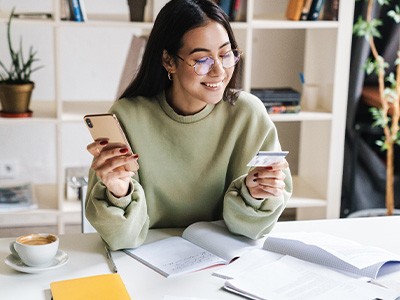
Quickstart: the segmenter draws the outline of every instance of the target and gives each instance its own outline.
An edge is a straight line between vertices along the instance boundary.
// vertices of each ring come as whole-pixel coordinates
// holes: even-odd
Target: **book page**
[[[286,300],[301,299],[316,300],[322,299],[326,300],[349,299],[350,294],[352,300],[379,299],[396,299],[397,293],[394,291],[346,275],[313,263],[306,262],[289,256],[284,256],[280,260],[264,265],[225,283],[224,288],[232,292],[234,292],[252,299],[275,299]]]
[[[242,236],[234,235],[228,230],[223,221],[219,221],[215,222],[198,222],[193,224],[186,228],[182,235],[183,238],[205,249],[229,262],[234,258],[241,256],[242,254],[251,249],[257,248],[261,248],[265,239],[255,240]]]
[[[374,247],[364,246],[353,241],[322,233],[314,232],[299,232],[295,233],[287,233],[271,234],[265,241],[263,248],[270,251],[288,255],[323,265],[365,276],[372,278],[376,278],[382,266],[386,263],[392,261],[400,262],[400,256],[379,248]]]
[[[284,255],[260,249],[253,249],[241,255],[240,258],[227,265],[224,266],[215,271],[214,271],[212,275],[226,279],[233,279],[243,274],[250,272],[261,265],[267,264],[280,259]]]
[[[142,245],[136,249],[126,250],[123,251],[166,277],[182,274],[206,268],[215,265],[226,263],[224,260],[219,257],[180,237],[173,237]]]

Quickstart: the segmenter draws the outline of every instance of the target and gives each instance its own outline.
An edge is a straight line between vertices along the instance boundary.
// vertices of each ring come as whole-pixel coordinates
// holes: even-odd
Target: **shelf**
[[[284,122],[303,121],[331,121],[333,117],[331,113],[325,112],[312,112],[302,111],[302,112],[290,114],[269,114],[270,118],[275,122]]]
[[[267,18],[258,17],[251,22],[251,27],[254,29],[334,29],[338,28],[338,21],[290,21],[273,17]]]
[[[56,118],[56,105],[55,101],[44,101],[32,100],[30,107],[33,112],[32,117],[26,118],[0,118],[0,124],[17,124],[21,123],[40,122],[45,122],[56,123],[57,119]]]
[[[30,210],[19,211],[7,212],[0,212],[0,227],[38,226],[45,225],[53,225],[57,224],[60,213],[58,209],[34,209]]]
[[[279,131],[282,147],[291,151],[291,156],[294,176],[294,194],[287,204],[288,208],[296,209],[296,216],[304,217],[304,210],[312,217],[338,217],[339,213],[344,141],[344,117],[346,113],[348,72],[350,59],[354,1],[340,1],[340,21],[290,21],[285,18],[285,11],[289,0],[247,0],[246,22],[231,22],[239,45],[246,54],[246,61],[242,79],[245,91],[257,86],[292,86],[301,89],[297,74],[302,71],[309,82],[320,84],[322,92],[318,100],[318,111],[303,110],[295,114],[269,114]],[[46,154],[32,147],[27,150],[39,161],[23,161],[27,164],[42,164],[45,168],[56,168],[54,183],[35,186],[40,209],[0,213],[0,226],[20,226],[48,224],[58,224],[59,232],[63,233],[64,224],[81,222],[81,201],[65,201],[65,166],[80,166],[91,158],[85,150],[86,140],[90,141],[90,135],[84,128],[83,115],[107,113],[114,102],[113,98],[118,85],[118,80],[125,63],[126,53],[132,34],[144,35],[151,31],[154,22],[130,22],[127,4],[121,2],[119,8],[109,1],[98,1],[95,8],[87,6],[88,22],[60,21],[61,0],[49,0],[43,9],[40,4],[28,5],[26,11],[51,11],[52,19],[23,18],[14,20],[17,25],[17,30],[24,33],[24,41],[38,47],[46,65],[51,66],[46,72],[38,73],[38,81],[43,89],[37,89],[35,96],[43,101],[35,100],[31,102],[32,117],[20,119],[0,118],[0,126],[25,126],[23,134],[40,135],[33,127],[44,127],[55,133],[50,136],[54,142],[55,162],[48,160]],[[12,6],[6,3],[0,15],[0,23],[4,31]],[[21,152],[4,151],[0,149],[0,156],[9,157],[18,156]],[[106,74],[93,77],[94,86],[83,84],[93,74]],[[70,59],[80,51],[86,54],[74,61]],[[35,170],[36,166],[27,166],[28,170]],[[329,169],[335,166],[335,174]],[[16,150],[20,145],[14,142]],[[93,90],[97,93],[88,93]]]
[[[66,122],[78,122],[76,121],[82,122],[84,115],[89,114],[94,114],[107,113],[114,101],[90,101],[86,102],[72,101],[67,102],[63,102],[63,107],[62,120]]]

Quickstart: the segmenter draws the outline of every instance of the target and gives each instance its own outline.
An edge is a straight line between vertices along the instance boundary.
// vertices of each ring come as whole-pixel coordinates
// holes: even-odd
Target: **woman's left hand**
[[[284,180],[286,176],[282,170],[289,167],[288,163],[285,159],[280,162],[266,167],[257,167],[250,171],[245,180],[245,183],[250,193],[254,198],[261,199],[267,198],[273,196],[279,196],[283,193],[285,186]]]

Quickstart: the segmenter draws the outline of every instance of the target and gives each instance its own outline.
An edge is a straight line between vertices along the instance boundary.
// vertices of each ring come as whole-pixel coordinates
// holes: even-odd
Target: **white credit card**
[[[276,163],[284,159],[289,152],[287,151],[259,151],[251,160],[247,165],[249,167],[257,167],[268,166],[272,164]]]

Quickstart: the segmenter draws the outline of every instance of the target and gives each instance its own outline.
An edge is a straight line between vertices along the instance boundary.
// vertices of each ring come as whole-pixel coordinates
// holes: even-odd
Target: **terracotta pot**
[[[28,83],[16,84],[0,83],[0,91],[1,111],[4,115],[11,114],[22,114],[30,112],[29,108],[32,91],[34,89],[34,85],[33,81]]]

